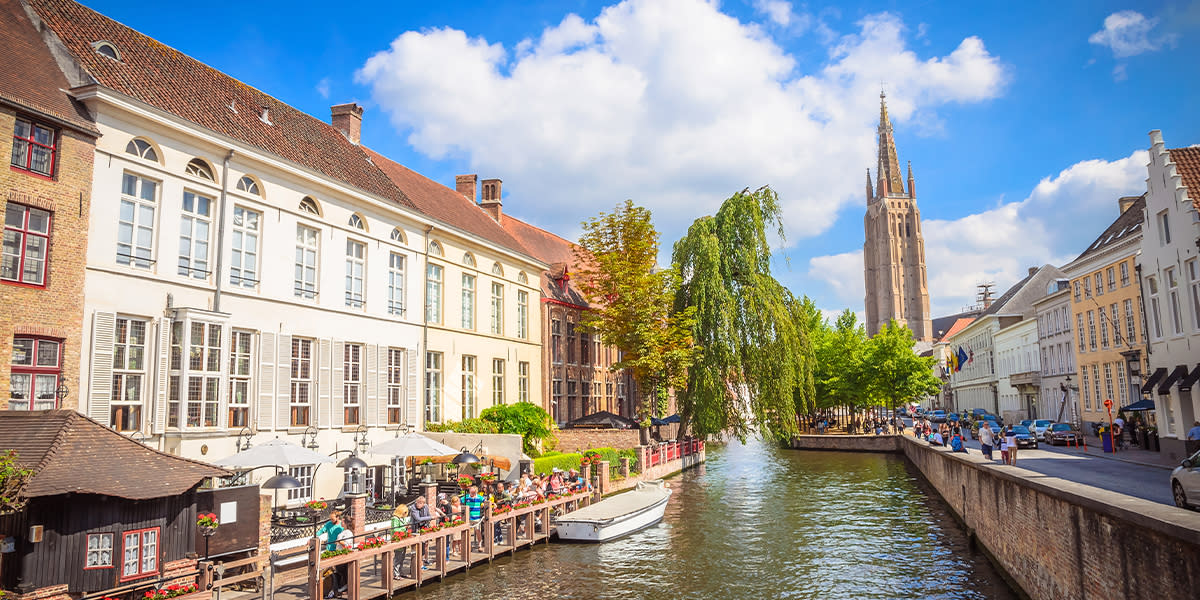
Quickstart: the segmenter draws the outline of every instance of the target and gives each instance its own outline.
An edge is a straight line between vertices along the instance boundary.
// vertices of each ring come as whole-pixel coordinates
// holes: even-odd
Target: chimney
[[[476,184],[479,177],[475,174],[470,174],[466,175],[459,175],[455,177],[456,191],[466,197],[472,203],[476,203]]]
[[[1028,270],[1028,276],[1032,276],[1036,274],[1038,270],[1038,267],[1029,267]]]
[[[1122,214],[1128,210],[1141,196],[1126,196],[1118,199],[1119,209],[1119,214]]]
[[[497,223],[501,222],[502,214],[501,191],[502,180],[498,179],[488,179],[482,181],[482,195],[480,205]]]
[[[331,106],[331,124],[345,135],[350,142],[356,145],[360,144],[361,134],[361,128],[363,108],[355,103],[337,105]]]

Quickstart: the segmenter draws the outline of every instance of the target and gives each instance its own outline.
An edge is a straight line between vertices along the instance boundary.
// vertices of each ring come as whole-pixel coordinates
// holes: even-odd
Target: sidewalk
[[[1126,449],[1120,449],[1115,453],[1106,453],[1102,451],[1102,443],[1099,437],[1089,435],[1085,435],[1088,454],[1100,458],[1125,462],[1145,466],[1155,467],[1170,470],[1179,465],[1177,462],[1158,452],[1142,449],[1136,446],[1130,446]],[[1061,446],[1053,447],[1042,443],[1039,447],[1049,450],[1067,449],[1075,450],[1071,447]]]

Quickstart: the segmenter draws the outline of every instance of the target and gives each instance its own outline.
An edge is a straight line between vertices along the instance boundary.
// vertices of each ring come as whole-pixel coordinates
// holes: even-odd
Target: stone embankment
[[[1159,600],[1200,598],[1200,514],[992,462],[977,454],[951,453],[948,448],[934,447],[909,436],[826,436],[806,435],[793,439],[792,448],[811,450],[888,452],[904,454],[955,513],[977,545],[986,552],[1020,592],[1036,600],[1102,598]]]

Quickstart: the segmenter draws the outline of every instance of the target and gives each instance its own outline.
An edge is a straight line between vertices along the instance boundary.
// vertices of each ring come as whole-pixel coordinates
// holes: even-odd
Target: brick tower
[[[887,110],[885,94],[881,92],[880,122],[878,128],[878,158],[876,182],[873,190],[869,168],[867,172],[864,259],[866,326],[868,334],[873,336],[892,319],[909,326],[918,341],[933,341],[926,273],[924,243],[916,201],[914,181],[910,162],[907,173],[907,192],[902,184],[892,127]]]

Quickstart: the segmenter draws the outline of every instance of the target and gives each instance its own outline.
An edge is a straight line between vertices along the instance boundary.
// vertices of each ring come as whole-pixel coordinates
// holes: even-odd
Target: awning
[[[1192,387],[1200,378],[1200,363],[1191,372],[1191,373],[1180,382],[1179,387],[1180,391],[1189,391]]]
[[[1166,376],[1167,372],[1167,368],[1158,368],[1148,377],[1141,390],[1142,394],[1150,394],[1159,380]]]
[[[1170,392],[1170,388],[1178,381],[1188,375],[1188,371],[1186,365],[1178,365],[1162,383],[1162,384],[1158,386],[1158,394],[1163,395],[1168,395]]]
[[[1147,411],[1155,409],[1155,402],[1151,399],[1142,399],[1120,409],[1122,411]]]

